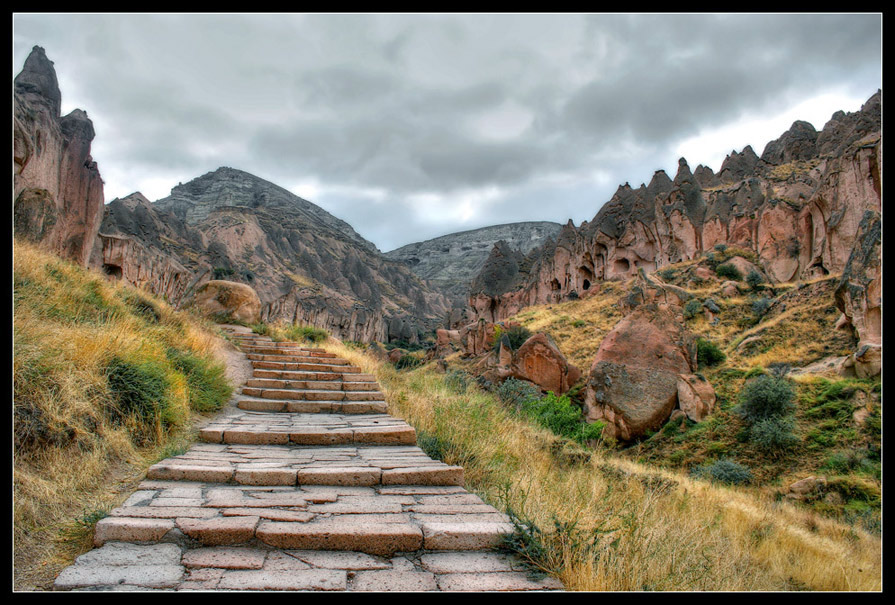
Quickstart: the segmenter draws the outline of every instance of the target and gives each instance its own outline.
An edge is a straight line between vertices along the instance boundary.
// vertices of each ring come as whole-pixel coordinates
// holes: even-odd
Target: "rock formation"
[[[261,318],[265,321],[283,320],[322,328],[342,339],[369,342],[375,340],[417,342],[421,332],[432,330],[441,323],[449,308],[444,298],[421,282],[405,265],[384,258],[371,243],[361,238],[350,226],[314,205],[269,182],[234,168],[222,168],[174,188],[170,196],[152,204],[138,193],[110,203],[100,233],[102,247],[100,265],[110,274],[143,286],[177,304],[189,298],[202,283],[217,278],[251,285],[261,299]]]
[[[600,420],[606,423],[605,434],[623,440],[630,440],[643,435],[646,431],[658,429],[677,408],[693,421],[700,421],[713,408],[715,400],[714,390],[708,382],[695,374],[697,368],[695,340],[682,324],[672,305],[640,304],[616,325],[601,344],[587,378],[584,409],[588,422]]]
[[[94,131],[92,123],[84,111],[77,109],[61,117],[61,96],[52,62],[48,60],[43,48],[35,46],[26,60],[22,72],[14,79],[14,192],[13,190],[15,235],[40,243],[56,253],[83,266],[87,266],[103,213],[103,184],[97,167],[90,154]]]
[[[202,285],[197,291],[195,295],[187,304],[193,306],[202,314],[220,321],[237,321],[252,324],[260,321],[261,302],[257,294],[251,287],[241,283],[218,280],[212,280]]]
[[[525,254],[551,237],[555,238],[561,228],[561,224],[549,222],[520,222],[488,227],[446,235],[426,241],[410,244],[385,253],[386,258],[406,263],[416,275],[448,296],[455,307],[461,308],[465,306],[469,284],[482,269],[492,248],[497,242],[502,241],[511,249]]]
[[[728,155],[717,174],[703,165],[693,171],[682,157],[673,179],[660,169],[648,183],[635,189],[625,183],[591,220],[576,228],[570,221],[553,240],[525,255],[525,262],[507,262],[507,251],[495,248],[470,291],[468,305],[470,320],[499,321],[530,305],[551,303],[584,295],[601,280],[630,279],[640,268],[650,273],[666,265],[695,258],[719,244],[733,245],[754,252],[760,269],[771,282],[783,282],[842,272],[858,240],[856,233],[866,212],[881,212],[880,145],[881,104],[879,91],[856,113],[837,112],[818,134],[805,122],[796,122],[788,132],[768,144],[760,159],[750,147]],[[493,282],[484,272],[503,262],[499,282]]]

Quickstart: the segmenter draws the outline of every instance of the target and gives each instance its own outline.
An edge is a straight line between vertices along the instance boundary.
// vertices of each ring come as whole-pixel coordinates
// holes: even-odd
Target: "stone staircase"
[[[195,590],[490,591],[555,590],[563,588],[556,579],[529,574],[517,559],[493,550],[513,528],[506,516],[463,488],[463,469],[430,458],[417,446],[414,428],[387,414],[387,405],[374,377],[321,349],[307,349],[295,343],[277,343],[237,326],[224,326],[253,364],[253,375],[230,406],[199,430],[200,444],[152,466],[136,492],[95,526],[95,547],[56,577],[55,590]]]

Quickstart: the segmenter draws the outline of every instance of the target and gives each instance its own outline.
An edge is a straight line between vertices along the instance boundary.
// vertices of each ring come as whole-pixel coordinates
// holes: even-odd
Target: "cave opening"
[[[122,267],[117,265],[111,264],[103,264],[102,268],[105,275],[106,275],[115,279],[121,279],[123,276],[123,272]]]

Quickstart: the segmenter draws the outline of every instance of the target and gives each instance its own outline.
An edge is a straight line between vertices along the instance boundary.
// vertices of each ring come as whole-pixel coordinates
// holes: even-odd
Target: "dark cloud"
[[[779,114],[817,95],[835,92],[866,100],[881,84],[881,15],[224,15],[27,15],[14,15],[14,70],[18,70],[33,45],[42,45],[56,65],[65,106],[85,108],[98,125],[94,151],[112,197],[168,181],[171,186],[225,164],[283,184],[315,181],[320,187],[318,202],[386,250],[428,236],[515,220],[590,219],[619,183],[648,181],[655,169],[675,170],[674,150],[683,140],[750,117]],[[454,206],[476,202],[474,211],[458,212]],[[758,151],[768,141],[747,141]]]

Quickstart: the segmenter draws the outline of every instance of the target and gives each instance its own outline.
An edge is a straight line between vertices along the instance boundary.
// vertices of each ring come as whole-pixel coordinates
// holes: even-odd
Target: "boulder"
[[[534,383],[544,391],[551,391],[558,395],[565,393],[582,377],[579,369],[570,364],[551,338],[545,334],[539,333],[532,336],[513,353],[509,359],[509,375],[516,378]],[[503,364],[504,358],[500,357],[499,363]],[[503,345],[501,349],[501,356],[504,350]]]
[[[785,494],[787,498],[797,500],[810,500],[821,496],[826,489],[827,483],[826,479],[821,477],[810,476],[797,481],[791,484]]]
[[[221,280],[213,280],[206,283],[197,290],[190,304],[204,315],[220,320],[238,321],[251,324],[259,322],[261,317],[261,301],[253,288],[245,284]]]
[[[701,421],[715,406],[715,393],[710,383],[696,375],[696,351],[695,340],[670,308],[653,304],[640,306],[618,323],[602,342],[589,373],[585,393],[584,412],[589,423],[600,420],[606,423],[605,434],[625,441],[633,439],[662,426],[676,409],[695,422]]]

